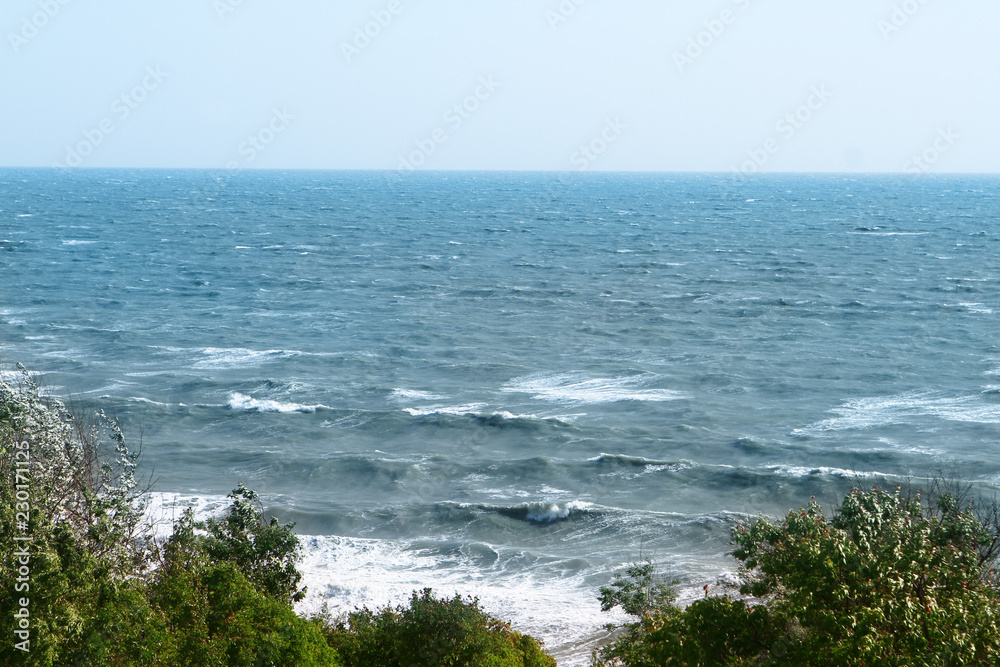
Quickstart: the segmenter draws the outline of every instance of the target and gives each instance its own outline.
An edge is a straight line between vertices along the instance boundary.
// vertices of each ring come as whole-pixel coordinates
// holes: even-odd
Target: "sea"
[[[259,492],[268,513],[294,524],[302,542],[303,613],[404,603],[415,589],[476,597],[485,609],[542,639],[563,665],[586,665],[592,647],[622,615],[601,612],[597,590],[626,566],[648,560],[678,584],[682,602],[737,576],[729,538],[732,527],[761,515],[778,517],[815,499],[830,510],[857,484],[921,484],[941,474],[990,492],[1000,484],[1000,176],[886,175],[311,171],[0,169],[0,363],[8,379],[19,361],[78,411],[114,413],[141,454],[140,471],[152,485],[151,509],[168,522],[190,505],[203,517],[226,508],[226,496],[240,481]]]

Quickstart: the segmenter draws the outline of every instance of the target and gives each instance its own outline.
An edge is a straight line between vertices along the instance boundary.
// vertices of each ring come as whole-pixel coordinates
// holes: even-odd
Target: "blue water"
[[[921,479],[942,470],[991,489],[1000,480],[1000,246],[998,177],[771,176],[742,179],[725,175],[32,170],[0,169],[0,358],[8,374],[15,360],[40,373],[49,392],[70,397],[83,408],[114,411],[141,448],[162,509],[192,503],[209,512],[240,480],[263,493],[269,508],[304,534],[307,604],[329,600],[336,610],[399,599],[418,586],[481,595],[488,608],[545,637],[572,664],[582,653],[560,645],[589,638],[604,620],[593,593],[621,565],[648,555],[692,588],[735,569],[725,554],[730,527],[749,513],[782,514],[814,497],[830,505],[857,481]]]

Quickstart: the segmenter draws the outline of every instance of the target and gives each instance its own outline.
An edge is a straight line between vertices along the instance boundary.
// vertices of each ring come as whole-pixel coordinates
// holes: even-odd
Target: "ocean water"
[[[583,663],[608,614],[601,614],[595,593],[618,568],[648,556],[694,591],[736,570],[726,553],[731,526],[757,513],[780,515],[814,497],[830,506],[855,483],[921,480],[942,471],[992,490],[1000,477],[1000,178],[980,176],[891,176],[603,174],[32,170],[0,169],[0,361],[8,374],[16,360],[40,374],[46,388],[85,409],[113,411],[142,449],[143,470],[155,480],[154,509],[167,518],[189,504],[212,513],[240,480],[262,493],[268,508],[303,534],[306,612],[327,601],[334,611],[402,601],[417,587],[479,596],[487,609],[542,637],[567,665]]]

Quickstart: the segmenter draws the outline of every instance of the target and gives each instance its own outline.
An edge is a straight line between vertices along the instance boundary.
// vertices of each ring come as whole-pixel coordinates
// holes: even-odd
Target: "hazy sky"
[[[338,0],[4,0],[0,15],[1,166],[288,168],[744,171],[883,171],[1000,172],[1000,4],[994,0],[588,0]]]

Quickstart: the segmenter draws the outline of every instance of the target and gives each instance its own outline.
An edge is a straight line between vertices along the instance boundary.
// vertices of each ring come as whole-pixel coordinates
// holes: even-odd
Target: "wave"
[[[976,302],[959,302],[958,307],[966,308],[966,312],[978,314],[993,314],[993,309],[986,306],[982,303]]]
[[[840,416],[821,421],[804,428],[794,430],[792,434],[806,434],[815,432],[865,429],[895,424],[910,423],[914,417],[934,417],[950,421],[990,424],[1000,423],[1000,405],[986,403],[979,395],[951,396],[939,392],[915,391],[890,396],[861,398],[847,401],[841,406],[829,411]]]
[[[263,350],[236,347],[226,348],[207,347],[201,348],[184,348],[165,346],[151,346],[155,349],[182,354],[186,356],[197,355],[202,355],[192,363],[193,367],[210,369],[239,368],[253,366],[307,355],[314,356],[309,353],[296,350],[273,349]]]
[[[452,406],[430,406],[419,408],[404,408],[404,410],[412,416],[450,415],[454,416],[475,415],[488,404],[482,403],[473,403],[471,404]]]
[[[579,518],[587,516],[595,516],[606,513],[610,509],[586,501],[574,500],[565,502],[528,502],[511,505],[503,505],[484,503],[473,504],[467,503],[455,504],[458,508],[476,513],[480,512],[491,513],[522,521],[547,524],[574,518]]]
[[[194,512],[195,519],[201,521],[214,517],[220,517],[233,502],[227,496],[217,495],[195,495],[165,492],[149,492],[145,497],[144,520],[154,527],[154,535],[158,538],[167,538],[173,531],[173,526],[188,508]]]
[[[867,236],[918,236],[931,234],[928,232],[880,232],[874,231],[875,228],[864,228],[858,227],[858,231],[846,232],[849,234],[863,234]]]
[[[401,388],[397,388],[392,390],[391,397],[393,398],[403,400],[411,399],[422,400],[439,400],[445,397],[429,392],[418,390],[410,390]]]
[[[678,471],[689,467],[693,464],[685,462],[658,461],[637,456],[618,454],[609,454],[603,453],[598,456],[588,459],[588,462],[595,464],[602,469],[614,471],[613,473],[629,478],[637,477],[641,475],[669,470],[670,471]]]
[[[183,403],[177,404],[166,403],[157,401],[143,397],[129,397],[125,400],[135,403],[137,403],[159,407],[174,407],[174,405],[181,407],[185,407]],[[100,398],[114,398],[114,397],[105,395]]]
[[[860,478],[883,477],[886,475],[874,472],[862,472],[847,469],[831,467],[811,467],[780,465],[766,466],[765,470],[785,476],[796,478],[808,478],[820,475],[851,479]]]
[[[499,428],[537,428],[545,425],[554,426],[568,426],[573,420],[582,415],[567,415],[549,416],[534,414],[516,414],[504,410],[492,411],[486,410],[487,404],[483,403],[472,403],[467,405],[449,406],[442,406],[438,405],[422,407],[411,407],[402,409],[413,417],[419,417],[446,420],[458,418],[471,419],[484,426]]]
[[[271,361],[286,359],[304,354],[300,351],[275,349],[261,351],[243,348],[203,348],[196,350],[207,357],[196,362],[193,366],[201,368],[221,368],[254,365]]]
[[[673,465],[673,462],[659,461],[653,460],[642,457],[620,454],[612,454],[602,453],[598,456],[588,459],[588,461],[604,465],[640,467],[651,466]]]
[[[514,379],[501,390],[505,392],[534,394],[531,398],[548,401],[583,404],[593,404],[626,401],[668,401],[681,399],[687,397],[683,393],[671,390],[655,388],[644,389],[649,385],[659,380],[661,376],[651,373],[614,378],[588,378],[578,371],[553,375],[539,374]]]
[[[591,508],[595,507],[592,503],[581,501],[571,501],[563,504],[555,503],[534,503],[526,505],[528,510],[525,516],[525,520],[543,523],[548,523],[569,518],[574,513],[584,514],[588,513]]]
[[[437,595],[467,595],[476,597],[487,612],[512,622],[519,631],[527,632],[545,641],[547,650],[558,656],[560,665],[587,665],[590,652],[598,639],[607,634],[600,629],[607,623],[620,623],[627,619],[621,612],[602,613],[594,595],[594,586],[574,561],[556,560],[547,566],[563,575],[541,578],[525,570],[524,563],[538,562],[539,556],[527,551],[483,543],[457,544],[438,541],[409,541],[333,536],[302,536],[303,559],[299,568],[303,575],[302,584],[308,587],[309,595],[296,605],[296,612],[306,615],[317,612],[324,604],[335,616],[364,606],[372,609],[388,604],[405,604],[414,590],[432,587]]]
[[[333,409],[328,406],[320,404],[309,405],[290,402],[283,402],[266,399],[256,399],[238,392],[233,392],[227,404],[230,409],[256,412],[297,413],[313,413],[319,410],[328,410]]]

